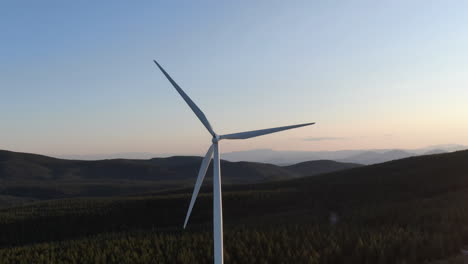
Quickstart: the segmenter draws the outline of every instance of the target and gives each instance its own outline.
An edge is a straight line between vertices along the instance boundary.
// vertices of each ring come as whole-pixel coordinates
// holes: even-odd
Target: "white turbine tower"
[[[193,111],[198,118],[203,124],[212,136],[212,143],[202,161],[190,203],[184,224],[184,230],[186,226],[201,186],[210,162],[214,154],[213,196],[213,227],[214,249],[214,264],[223,264],[223,229],[222,206],[221,181],[220,155],[219,152],[219,141],[225,139],[246,139],[290,129],[316,124],[314,123],[307,123],[295,125],[264,129],[252,131],[221,135],[216,134],[210,124],[205,115],[163,68],[159,64],[155,59],[154,62]]]

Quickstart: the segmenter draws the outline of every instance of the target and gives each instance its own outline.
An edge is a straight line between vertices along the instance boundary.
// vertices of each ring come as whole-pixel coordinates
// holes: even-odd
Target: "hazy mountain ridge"
[[[441,145],[435,145],[417,149],[365,149],[349,150],[327,151],[286,151],[267,149],[256,149],[244,151],[226,152],[221,154],[222,158],[228,161],[243,161],[267,163],[284,166],[312,160],[332,160],[364,164],[369,165],[412,156],[444,153],[468,149],[468,146],[457,144],[445,144]],[[51,155],[57,158],[85,160],[122,159],[151,159],[155,157],[160,157],[164,158],[178,155],[174,154],[160,154],[145,152],[129,152],[127,153],[101,154],[85,155]],[[360,155],[367,152],[372,152],[375,156],[370,156],[364,161],[369,163],[364,163],[359,159]],[[402,151],[403,155],[391,155],[396,151]]]
[[[405,158],[413,156],[426,155],[451,152],[468,149],[468,146],[453,144],[447,144],[443,145],[436,145],[418,149],[391,149],[357,150],[322,151],[278,151],[270,149],[259,149],[253,150],[232,152],[224,153],[222,157],[227,160],[232,161],[244,161],[265,162],[280,165],[289,165],[312,160],[331,160],[369,165],[379,163]]]
[[[391,151],[386,151],[381,153],[374,151],[369,151],[358,154],[342,160],[342,161],[347,162],[354,162],[364,164],[374,164],[381,163],[389,161],[401,159],[413,156],[417,156],[417,154],[401,150],[389,150]]]

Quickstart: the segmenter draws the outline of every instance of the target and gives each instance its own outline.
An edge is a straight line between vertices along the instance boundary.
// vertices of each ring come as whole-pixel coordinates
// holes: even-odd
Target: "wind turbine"
[[[214,264],[223,264],[223,229],[222,206],[221,181],[221,175],[219,147],[219,141],[225,139],[246,139],[290,129],[312,125],[316,123],[308,123],[272,128],[223,135],[216,134],[205,115],[199,108],[180,87],[162,67],[155,59],[154,62],[169,81],[185,101],[212,136],[212,143],[202,161],[190,203],[184,223],[184,230],[186,226],[195,202],[209,165],[214,155],[213,195],[213,227],[214,249]]]

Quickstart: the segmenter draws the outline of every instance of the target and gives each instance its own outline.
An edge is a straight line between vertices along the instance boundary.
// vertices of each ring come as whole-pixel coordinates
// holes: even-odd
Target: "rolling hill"
[[[22,198],[20,199],[9,199],[20,201],[26,199],[52,199],[69,197],[104,196],[109,196],[135,194],[192,186],[196,178],[201,161],[201,157],[187,156],[178,156],[166,158],[156,158],[145,160],[116,159],[92,161],[58,159],[40,155],[7,151],[0,151],[0,195],[4,196],[2,200],[4,205],[9,198]],[[247,162],[231,162],[222,160],[223,183],[230,184],[248,184],[289,179],[349,168],[349,164],[345,164],[329,161],[314,161],[293,166],[283,167],[270,164]],[[207,178],[208,182],[212,173],[212,166],[210,166]]]
[[[288,166],[284,166],[286,169],[300,175],[312,176],[320,174],[328,173],[336,171],[344,170],[359,167],[363,165],[352,163],[338,162],[330,160],[317,160],[315,161],[311,161],[303,162],[296,164]]]

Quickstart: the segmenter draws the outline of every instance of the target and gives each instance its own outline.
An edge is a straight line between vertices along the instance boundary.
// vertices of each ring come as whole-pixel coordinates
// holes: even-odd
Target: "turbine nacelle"
[[[221,139],[221,137],[215,133],[213,136],[212,141],[213,144],[217,144]]]

